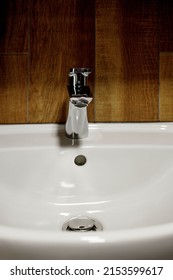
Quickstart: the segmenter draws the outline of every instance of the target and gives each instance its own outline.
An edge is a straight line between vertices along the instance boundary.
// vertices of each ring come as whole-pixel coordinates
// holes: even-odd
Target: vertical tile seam
[[[96,83],[97,67],[97,47],[96,49],[97,43],[97,21],[96,17],[97,13],[96,14],[97,10],[96,12],[97,2],[97,1],[98,0],[94,1],[94,18],[95,16],[94,21],[94,67],[95,67],[94,71],[95,75],[94,80],[94,122],[96,122]]]
[[[26,123],[29,123],[30,116],[29,115],[29,106],[30,90],[30,80],[31,82],[30,75],[30,67],[31,57],[30,52],[31,48],[30,41],[30,36],[31,20],[30,16],[31,14],[31,5],[29,4],[29,0],[27,0],[27,9],[28,11],[27,16],[28,32],[28,36],[27,40],[28,46],[28,52],[27,69],[27,82],[26,99]]]
[[[157,113],[158,117],[158,122],[162,121],[161,120],[161,108],[160,93],[160,9],[159,0],[157,1],[158,9],[158,36],[157,34],[158,38],[158,115]]]

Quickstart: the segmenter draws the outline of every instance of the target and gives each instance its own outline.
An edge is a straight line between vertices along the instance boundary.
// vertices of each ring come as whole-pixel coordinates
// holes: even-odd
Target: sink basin
[[[0,259],[173,259],[173,127],[173,123],[98,124],[89,124],[89,137],[81,140],[71,140],[66,137],[64,131],[64,125],[49,124],[37,125],[0,125]],[[92,230],[64,231],[62,226],[75,217],[84,217],[98,221],[101,225],[102,230]],[[84,160],[75,160],[78,155],[83,155]]]

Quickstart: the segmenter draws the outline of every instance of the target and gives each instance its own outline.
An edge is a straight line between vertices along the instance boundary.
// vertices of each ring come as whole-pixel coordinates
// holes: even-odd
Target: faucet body
[[[89,68],[72,68],[71,70],[70,68],[69,79],[68,91],[69,95],[69,108],[67,120],[65,127],[67,137],[71,138],[72,139],[79,139],[84,138],[88,136],[88,127],[87,108],[88,104],[92,101],[92,97],[89,86],[87,86],[87,78],[91,71]]]

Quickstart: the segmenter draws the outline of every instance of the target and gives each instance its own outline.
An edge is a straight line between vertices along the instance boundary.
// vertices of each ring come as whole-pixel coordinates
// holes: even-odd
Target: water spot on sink
[[[75,164],[79,166],[83,166],[86,162],[87,160],[85,156],[83,155],[79,155],[75,157],[74,162]]]

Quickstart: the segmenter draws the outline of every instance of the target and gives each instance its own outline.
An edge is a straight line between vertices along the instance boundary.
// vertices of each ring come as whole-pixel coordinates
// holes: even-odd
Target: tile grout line
[[[27,55],[30,53],[26,52],[19,53],[11,52],[7,52],[9,53],[3,52],[5,53],[1,52],[3,53],[0,52],[0,55]]]
[[[31,62],[30,55],[30,48],[31,50],[30,43],[30,23],[31,25],[30,16],[30,6],[28,1],[28,56],[27,73],[27,82],[26,99],[26,123],[29,123],[29,105],[30,89],[31,80],[30,77],[30,60]]]

